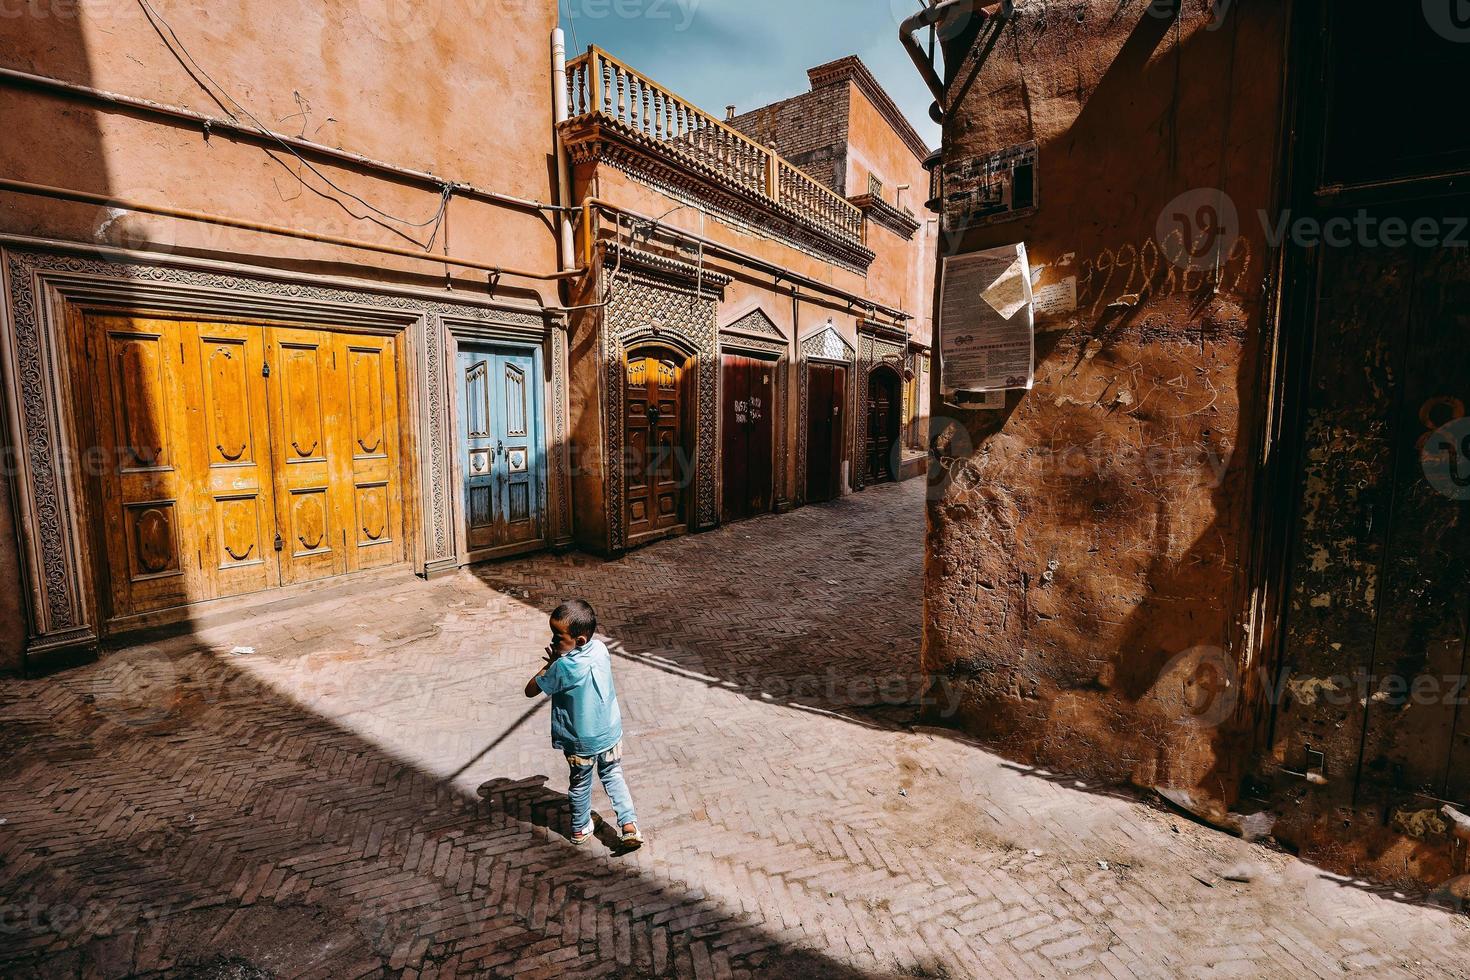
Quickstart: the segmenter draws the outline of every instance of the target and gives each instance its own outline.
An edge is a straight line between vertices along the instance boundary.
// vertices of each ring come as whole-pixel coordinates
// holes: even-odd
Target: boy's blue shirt
[[[595,756],[615,746],[622,738],[621,717],[612,675],[610,654],[601,640],[594,639],[557,659],[536,682],[541,690],[552,698],[552,744],[566,754],[585,757]]]

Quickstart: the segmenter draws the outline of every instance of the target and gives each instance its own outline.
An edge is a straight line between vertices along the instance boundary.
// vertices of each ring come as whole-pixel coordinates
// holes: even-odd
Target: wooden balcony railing
[[[856,243],[862,240],[863,212],[850,202],[761,145],[639,73],[595,46],[567,64],[569,113],[572,118],[599,114],[674,152],[697,162],[745,191],[760,195],[829,233]]]

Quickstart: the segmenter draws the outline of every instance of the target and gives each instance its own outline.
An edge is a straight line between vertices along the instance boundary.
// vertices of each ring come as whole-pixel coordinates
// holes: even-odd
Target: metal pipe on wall
[[[278,142],[300,151],[406,179],[438,189],[449,186],[456,194],[533,211],[557,211],[561,206],[492,191],[430,173],[377,160],[360,154],[286,134],[242,124],[235,120],[210,116],[191,110],[0,66],[0,79],[17,85],[194,124],[200,127],[206,138],[215,131],[262,141]]]
[[[718,242],[698,234],[671,227],[652,217],[619,205],[593,197],[583,203],[615,215],[619,214],[648,224],[669,234],[703,246],[707,251],[722,255],[744,265],[776,276],[780,279],[816,291],[825,293],[851,303],[881,312],[898,321],[915,319],[913,315],[884,305],[867,298],[794,272],[733,247]]]
[[[342,237],[185,209],[151,204],[99,194],[4,178],[0,178],[0,190],[181,219],[304,240],[478,270],[493,274],[545,281],[568,279],[582,275],[587,270],[575,269],[548,274],[513,269],[472,260]]]
[[[553,30],[551,37],[552,48],[553,124],[553,139],[556,162],[558,203],[563,209],[557,217],[562,271],[574,268],[576,264],[571,220],[566,209],[572,205],[568,163],[559,125],[569,117],[565,38],[564,31],[559,27]]]

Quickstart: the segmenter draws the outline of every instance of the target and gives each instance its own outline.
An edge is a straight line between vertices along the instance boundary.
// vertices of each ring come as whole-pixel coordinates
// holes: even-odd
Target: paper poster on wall
[[[1031,278],[1024,243],[944,259],[940,300],[941,386],[945,393],[1030,389],[1034,383],[1034,316]]]

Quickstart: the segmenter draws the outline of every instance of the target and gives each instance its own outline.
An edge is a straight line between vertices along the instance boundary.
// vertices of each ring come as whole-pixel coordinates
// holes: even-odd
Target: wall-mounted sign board
[[[992,224],[1034,213],[1039,205],[1037,177],[1038,148],[1034,140],[981,156],[964,158],[945,164],[942,171],[942,214],[944,231],[955,231]]]
[[[1034,385],[1034,325],[1032,281],[1024,243],[962,255],[944,258],[940,300],[941,385],[947,401],[958,404],[974,400],[963,397],[965,393],[1028,389]]]

